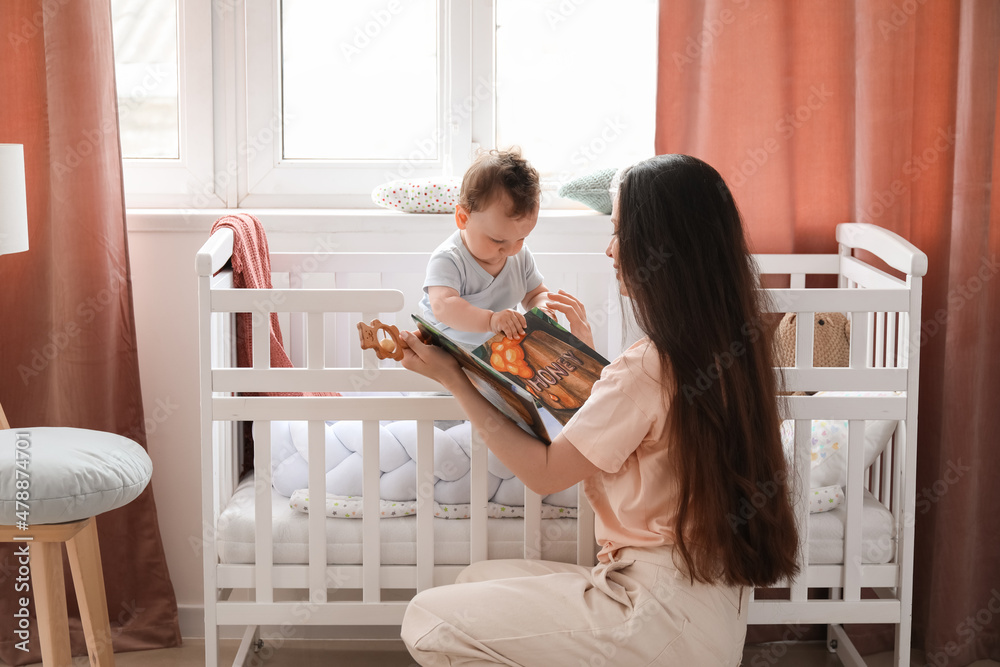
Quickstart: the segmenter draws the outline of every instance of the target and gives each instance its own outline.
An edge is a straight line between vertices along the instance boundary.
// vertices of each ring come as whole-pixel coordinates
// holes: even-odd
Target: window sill
[[[402,234],[412,231],[447,231],[454,228],[454,216],[450,214],[411,214],[380,209],[261,209],[250,211],[239,209],[127,209],[126,214],[128,232],[202,232],[207,235],[215,221],[221,216],[251,212],[259,218],[268,232],[289,233],[343,232],[347,233]],[[606,235],[610,233],[610,216],[589,210],[542,210],[536,232],[543,231],[547,234],[567,234]]]

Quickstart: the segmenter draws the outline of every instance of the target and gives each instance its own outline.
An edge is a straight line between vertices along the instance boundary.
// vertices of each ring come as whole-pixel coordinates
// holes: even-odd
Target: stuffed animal
[[[850,322],[846,315],[840,313],[823,312],[814,314],[813,367],[845,367],[849,365],[850,353]],[[796,322],[796,313],[786,313],[780,322],[775,333],[775,362],[777,366],[790,367],[795,366]],[[804,395],[804,392],[795,392],[795,395]]]

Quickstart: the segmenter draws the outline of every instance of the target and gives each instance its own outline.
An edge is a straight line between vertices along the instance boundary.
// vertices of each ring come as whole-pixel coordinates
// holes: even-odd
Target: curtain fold
[[[0,6],[0,85],[6,103],[0,106],[0,142],[24,144],[29,216],[29,252],[0,257],[0,311],[4,314],[0,337],[0,400],[12,426],[73,426],[123,434],[145,446],[145,424],[140,388],[126,230],[112,38],[110,0],[66,3],[37,0],[6,0]],[[152,489],[156,482],[155,470],[152,482],[140,497],[123,508],[99,516],[98,525],[114,649],[124,651],[180,645],[176,602],[163,551]],[[37,626],[32,618],[30,653],[15,650],[12,620],[14,596],[4,589],[0,598],[0,658],[14,666],[40,661]],[[73,654],[86,655],[83,632],[67,567],[67,593]],[[16,563],[9,545],[0,545],[0,588],[12,587]]]
[[[901,234],[927,253],[930,267],[923,284],[917,488],[912,645],[926,651],[928,664],[961,666],[982,658],[1000,659],[1000,498],[992,490],[1000,464],[991,418],[1000,406],[1000,156],[998,92],[1000,72],[1000,4],[990,0],[870,0],[794,3],[777,0],[660,0],[656,153],[691,153],[716,167],[729,183],[745,217],[756,253],[835,252],[834,225],[847,221],[871,222]],[[892,649],[891,626],[847,626],[862,654]],[[825,633],[799,628],[750,626],[747,643],[793,638],[824,639]]]

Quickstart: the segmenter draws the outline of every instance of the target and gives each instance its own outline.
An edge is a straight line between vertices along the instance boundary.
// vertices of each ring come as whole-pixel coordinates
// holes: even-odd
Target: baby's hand
[[[490,319],[490,330],[494,333],[502,333],[509,338],[514,338],[523,334],[526,321],[522,314],[512,309],[494,312]]]

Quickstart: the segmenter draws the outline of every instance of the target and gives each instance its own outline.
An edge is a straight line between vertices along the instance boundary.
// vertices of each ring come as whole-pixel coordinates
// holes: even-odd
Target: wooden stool
[[[0,525],[0,541],[17,543],[16,562],[20,573],[25,565],[30,571],[31,591],[15,591],[15,642],[31,639],[16,613],[26,610],[28,595],[34,597],[43,665],[57,667],[72,664],[61,544],[66,546],[91,666],[108,667],[115,665],[96,523],[96,515],[123,506],[139,495],[148,483],[153,468],[147,453],[136,443],[119,435],[74,428],[31,428],[0,431]]]
[[[0,526],[0,541],[23,544],[28,546],[28,561],[37,617],[43,664],[57,666],[72,664],[68,629],[68,620],[61,544],[65,543],[78,602],[91,665],[113,667],[114,661],[106,597],[95,518],[63,524],[32,526],[25,532],[13,526]]]

